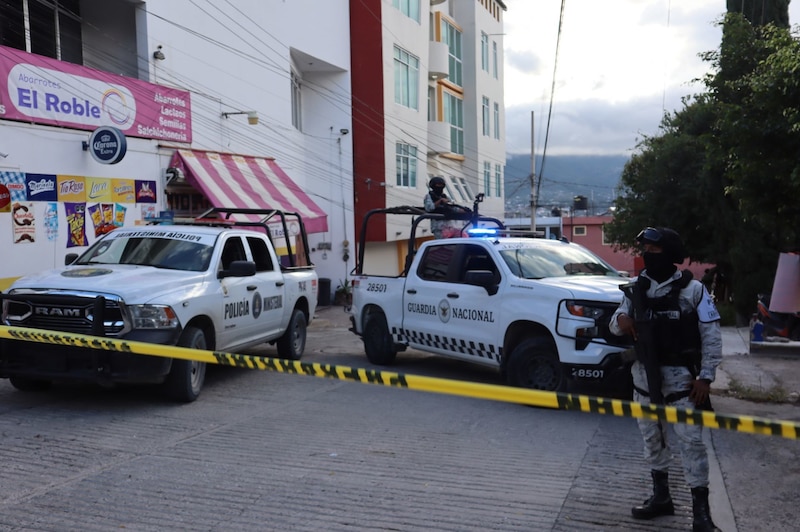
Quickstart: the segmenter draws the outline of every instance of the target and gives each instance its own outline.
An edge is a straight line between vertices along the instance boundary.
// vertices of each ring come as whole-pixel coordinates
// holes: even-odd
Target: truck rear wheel
[[[206,363],[191,360],[173,359],[171,369],[165,382],[166,393],[178,402],[192,402],[197,399],[203,387],[206,370]],[[178,343],[182,347],[205,350],[208,346],[205,334],[201,328],[190,326],[184,330]]]
[[[378,365],[388,365],[395,361],[397,352],[394,347],[393,341],[389,331],[385,316],[382,312],[371,313],[366,320],[362,337],[363,339],[366,356],[371,363]]]
[[[520,343],[512,352],[509,360],[507,372],[508,385],[545,391],[561,392],[566,390],[567,380],[557,354],[556,348],[551,341],[545,338],[529,338]]]
[[[29,392],[44,391],[52,387],[52,381],[38,379],[17,375],[11,375],[9,378],[10,384],[17,390],[25,392]]]
[[[285,359],[300,360],[303,354],[306,342],[307,328],[307,321],[305,315],[301,309],[294,309],[287,329],[277,342],[277,350],[280,357]]]

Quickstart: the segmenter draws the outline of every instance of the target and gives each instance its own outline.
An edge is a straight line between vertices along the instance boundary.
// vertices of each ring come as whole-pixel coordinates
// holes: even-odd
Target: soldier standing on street
[[[661,404],[687,409],[710,408],[709,392],[722,356],[722,343],[718,312],[708,292],[700,282],[692,279],[689,271],[680,272],[676,265],[683,262],[685,254],[680,236],[672,229],[648,227],[639,233],[637,240],[642,247],[645,268],[637,278],[622,288],[626,295],[610,322],[610,330],[616,335],[630,335],[634,340],[637,358],[632,367],[635,402]],[[710,515],[708,481],[709,464],[707,450],[702,438],[702,425],[674,424],[673,428],[679,443],[685,479],[692,493],[694,532],[712,532],[717,530]],[[668,471],[672,456],[667,439],[666,424],[659,420],[637,419],[644,441],[645,457],[650,467],[653,481],[653,494],[642,505],[631,508],[634,519],[647,519],[674,514],[674,507],[669,490]]]

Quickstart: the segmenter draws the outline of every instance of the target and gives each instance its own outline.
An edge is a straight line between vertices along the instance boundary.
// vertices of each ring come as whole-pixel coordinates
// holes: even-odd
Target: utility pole
[[[530,196],[530,205],[531,209],[530,216],[530,225],[532,233],[535,235],[536,229],[536,173],[535,156],[534,133],[534,110],[531,113],[531,166],[530,183],[531,187]]]

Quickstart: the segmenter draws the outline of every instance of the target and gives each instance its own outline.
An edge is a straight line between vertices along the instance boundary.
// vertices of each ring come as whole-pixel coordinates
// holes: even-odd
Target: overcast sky
[[[715,24],[725,12],[726,0],[566,0],[555,78],[547,154],[631,154],[642,134],[655,134],[664,111],[679,110],[682,96],[701,91],[702,85],[691,81],[708,72],[708,65],[698,58],[699,53],[718,49],[722,30]],[[531,153],[531,112],[535,113],[534,137],[537,155],[543,151],[553,78],[561,0],[505,0],[507,10],[504,16],[506,138],[508,154]],[[790,3],[790,23],[800,24],[800,0]]]

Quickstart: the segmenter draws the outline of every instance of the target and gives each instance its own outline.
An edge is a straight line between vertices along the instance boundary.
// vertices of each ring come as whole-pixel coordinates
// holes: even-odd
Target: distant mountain
[[[598,214],[608,209],[616,196],[616,191],[624,165],[630,158],[626,156],[552,156],[548,155],[542,168],[541,156],[537,156],[536,165],[536,175],[542,177],[537,211],[541,215],[556,207],[564,209],[572,206],[574,197],[579,195],[587,197],[589,214]],[[505,178],[505,208],[507,216],[529,216],[530,204],[530,177],[531,171],[530,154],[509,155],[506,161]]]

